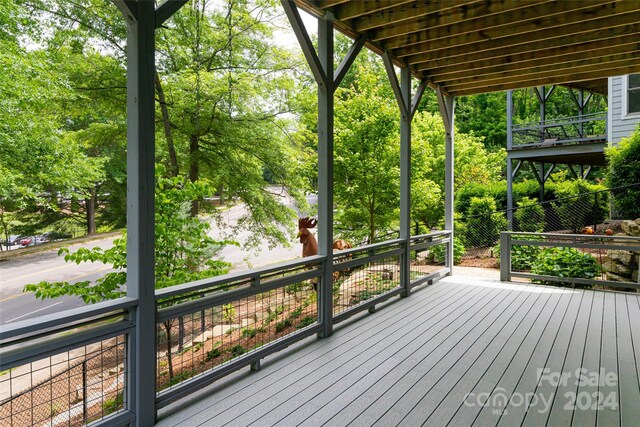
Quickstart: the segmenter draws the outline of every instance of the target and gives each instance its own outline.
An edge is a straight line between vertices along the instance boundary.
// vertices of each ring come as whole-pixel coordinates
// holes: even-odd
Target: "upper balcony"
[[[573,145],[592,143],[602,143],[607,141],[607,112],[599,112],[581,116],[551,119],[540,122],[518,124],[512,126],[513,142],[511,150],[532,149],[546,147]]]
[[[600,165],[604,164],[604,149],[607,145],[607,112],[598,112],[574,117],[563,117],[530,123],[514,124],[511,129],[511,142],[508,146],[509,157],[513,159],[544,161],[552,163],[559,163]]]

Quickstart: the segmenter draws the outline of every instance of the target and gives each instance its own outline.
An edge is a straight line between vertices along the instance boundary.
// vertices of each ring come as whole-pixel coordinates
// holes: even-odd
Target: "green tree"
[[[477,198],[472,196],[470,203],[469,208],[466,214],[465,238],[466,246],[471,247],[485,247],[494,245],[499,240],[500,232],[506,230],[506,219],[504,213],[500,212],[496,212],[496,204],[494,199],[490,197]]]
[[[196,280],[205,279],[228,272],[231,264],[215,259],[224,245],[235,243],[230,241],[216,241],[208,235],[210,225],[206,222],[190,215],[191,200],[211,193],[211,184],[204,180],[192,182],[181,176],[173,177],[165,177],[163,168],[159,167],[156,174],[155,221],[155,288],[159,289]],[[127,265],[126,233],[121,238],[115,239],[113,247],[105,250],[98,247],[92,249],[82,248],[72,253],[66,247],[60,250],[59,255],[65,254],[65,262],[101,262],[112,266],[115,270],[94,281],[83,281],[75,283],[61,282],[44,282],[26,285],[24,290],[35,294],[37,298],[54,298],[66,295],[77,295],[87,303],[92,303],[124,296],[127,279],[126,269]],[[167,353],[170,377],[173,376],[171,353],[173,319],[163,324],[167,337]]]
[[[608,181],[607,183],[612,193],[614,205],[622,217],[629,219],[640,218],[640,127],[638,127],[634,133],[628,138],[623,139],[618,145],[610,148],[605,151],[609,166]]]
[[[64,75],[57,70],[50,67],[50,59],[44,50],[27,50],[19,44],[17,37],[0,37],[0,161],[3,178],[0,182],[0,207],[2,226],[5,234],[9,233],[9,216],[26,224],[16,231],[31,233],[49,215],[60,210],[59,202],[69,200],[75,192],[88,187],[101,176],[101,161],[89,158],[78,143],[70,138],[64,131],[65,121],[60,106],[73,101],[74,96]]]
[[[429,228],[441,225],[444,218],[444,204],[445,136],[444,125],[440,116],[426,112],[418,112],[414,118],[412,129],[412,218],[413,222],[421,222]],[[454,187],[456,192],[469,183],[488,185],[492,182],[499,180],[505,160],[505,150],[499,150],[492,152],[485,148],[480,137],[455,132],[454,169],[455,177]]]
[[[340,88],[336,91],[335,126],[334,192],[337,210],[336,219],[344,235],[353,238],[361,238],[366,237],[369,242],[374,242],[378,234],[388,232],[393,223],[397,224],[399,204],[399,152],[398,148],[399,128],[399,119],[396,105],[390,93],[390,88],[381,65],[373,63],[365,57],[354,65],[357,83],[351,86]]]
[[[486,148],[494,151],[506,147],[506,139],[507,135],[506,124],[506,94],[503,92],[496,92],[492,93],[463,97],[457,99],[456,108],[456,121],[458,124],[458,129],[462,133],[481,137]]]

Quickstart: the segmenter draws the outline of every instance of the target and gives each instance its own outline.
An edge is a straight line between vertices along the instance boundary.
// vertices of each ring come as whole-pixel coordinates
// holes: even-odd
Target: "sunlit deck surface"
[[[510,284],[456,275],[414,292],[411,297],[382,306],[373,314],[362,314],[357,320],[338,325],[333,336],[322,340],[311,340],[264,360],[260,372],[244,372],[215,385],[181,405],[159,422],[160,426],[328,425],[333,426],[403,425],[458,426],[477,425],[640,426],[640,294],[571,289],[525,284]],[[539,371],[547,367],[549,373],[539,380]],[[576,376],[576,369],[585,368],[583,376]],[[559,380],[552,374],[564,374],[566,381]]]

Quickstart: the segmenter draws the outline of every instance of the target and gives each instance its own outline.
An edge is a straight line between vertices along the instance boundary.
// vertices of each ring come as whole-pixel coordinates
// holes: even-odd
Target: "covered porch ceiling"
[[[432,88],[439,87],[448,95],[460,96],[551,84],[562,84],[603,94],[607,93],[607,77],[640,72],[640,1],[634,0],[552,0],[500,1],[472,0],[434,1],[430,0],[294,0],[300,8],[316,16],[322,16],[328,12],[333,14],[335,29],[354,39],[364,37],[367,47],[380,54],[386,51],[400,68],[409,67],[414,77],[426,81]]]

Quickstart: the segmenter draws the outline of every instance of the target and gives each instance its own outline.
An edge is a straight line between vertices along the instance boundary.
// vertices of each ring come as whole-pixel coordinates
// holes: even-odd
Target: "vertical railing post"
[[[82,364],[82,376],[83,398],[83,423],[86,424],[88,423],[88,399],[87,376],[87,363],[86,358]]]
[[[155,2],[148,1],[126,2],[116,2],[128,23],[127,50],[127,295],[138,300],[138,305],[130,312],[136,326],[127,343],[128,367],[126,400],[128,409],[135,413],[135,426],[149,426],[155,424],[156,370],[156,344],[154,258],[154,244],[155,134],[155,101],[154,94],[155,50]]]
[[[319,304],[320,321],[323,325],[323,329],[320,335],[325,338],[333,333],[333,297],[332,293],[333,281],[333,156],[334,89],[333,78],[333,16],[328,12],[324,17],[318,18],[318,58],[326,77],[322,83],[318,82],[318,250],[318,254],[326,256],[320,285]]]
[[[508,232],[501,232],[500,237],[500,281],[510,281],[511,277],[511,234]]]

